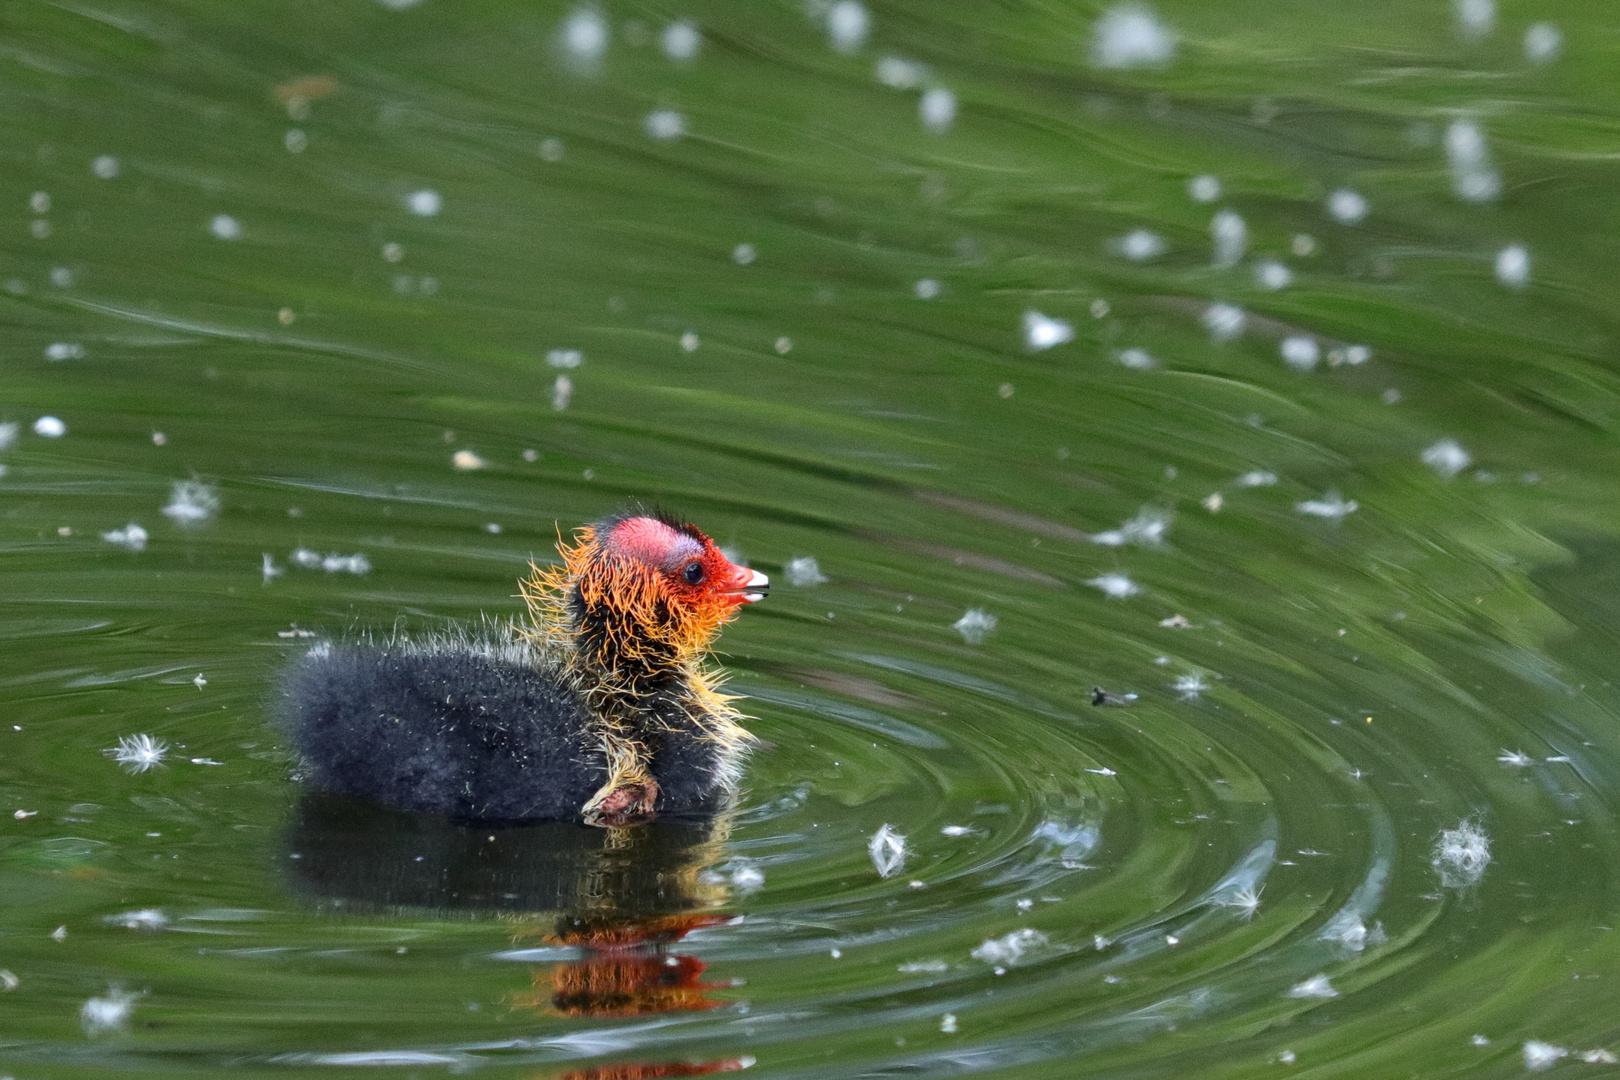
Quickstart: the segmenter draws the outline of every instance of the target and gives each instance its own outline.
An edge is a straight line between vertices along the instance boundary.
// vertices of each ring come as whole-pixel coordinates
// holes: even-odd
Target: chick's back
[[[588,736],[588,716],[577,696],[553,676],[528,664],[473,652],[414,653],[409,651],[322,645],[290,666],[283,678],[278,712],[280,724],[303,758],[306,779],[317,786],[397,806],[465,819],[514,820],[573,817],[607,778],[602,750]]]

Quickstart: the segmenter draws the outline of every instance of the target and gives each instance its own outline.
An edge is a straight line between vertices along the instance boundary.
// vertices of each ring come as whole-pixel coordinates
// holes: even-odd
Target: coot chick
[[[766,575],[732,564],[700,529],[668,516],[620,514],[577,531],[574,544],[559,540],[560,566],[536,567],[519,587],[530,612],[526,621],[373,647],[321,643],[293,664],[283,680],[279,720],[303,758],[303,774],[312,785],[398,807],[471,820],[583,819],[597,825],[623,824],[663,813],[714,811],[732,801],[751,737],[729,697],[719,692],[720,673],[704,661],[721,627],[769,590]]]

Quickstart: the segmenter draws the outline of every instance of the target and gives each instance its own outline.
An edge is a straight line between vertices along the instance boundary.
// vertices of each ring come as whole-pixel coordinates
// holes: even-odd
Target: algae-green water
[[[1609,1074],[1620,1051],[1620,688],[1620,353],[1620,22],[1587,0],[1078,3],[401,0],[11,0],[0,9],[0,1076],[37,1080],[116,1075],[653,1077],[741,1070],[767,1077],[1483,1077]],[[578,525],[635,504],[679,512],[776,583],[722,635],[718,657],[761,739],[735,813],[716,823],[476,828],[332,800],[308,789],[271,720],[279,668],[321,640],[418,634],[520,612],[514,581]]]

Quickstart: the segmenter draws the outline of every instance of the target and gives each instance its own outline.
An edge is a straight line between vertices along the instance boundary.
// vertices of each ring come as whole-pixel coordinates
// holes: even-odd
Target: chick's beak
[[[727,593],[735,597],[736,603],[753,603],[764,599],[769,590],[769,579],[767,575],[746,567],[738,567]]]

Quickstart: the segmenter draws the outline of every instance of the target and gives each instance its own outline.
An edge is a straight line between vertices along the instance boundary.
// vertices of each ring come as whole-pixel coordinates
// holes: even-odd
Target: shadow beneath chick
[[[537,822],[516,824],[460,823],[440,816],[399,810],[330,793],[311,791],[300,796],[284,832],[284,871],[289,887],[320,910],[365,913],[431,912],[444,916],[557,913],[574,918],[610,917],[631,922],[715,907],[727,898],[724,890],[698,881],[704,867],[716,859],[729,832],[729,815],[685,818],[670,816],[639,825],[603,828],[572,822]]]
[[[702,982],[706,962],[675,949],[692,930],[729,923],[734,917],[716,911],[728,898],[725,888],[703,871],[721,855],[732,816],[664,817],[642,824],[604,828],[573,822],[540,822],[500,825],[465,823],[317,791],[303,793],[284,830],[281,858],[286,886],[317,910],[330,913],[501,919],[511,923],[514,943],[558,945],[574,951],[574,958],[530,970],[529,986],[508,998],[512,1008],[577,1019],[608,1019],[719,1008],[730,1003],[709,993],[731,984]],[[752,1058],[730,1058],[705,1062],[630,1062],[602,1065],[566,1074],[570,1078],[694,1076],[747,1068]]]

